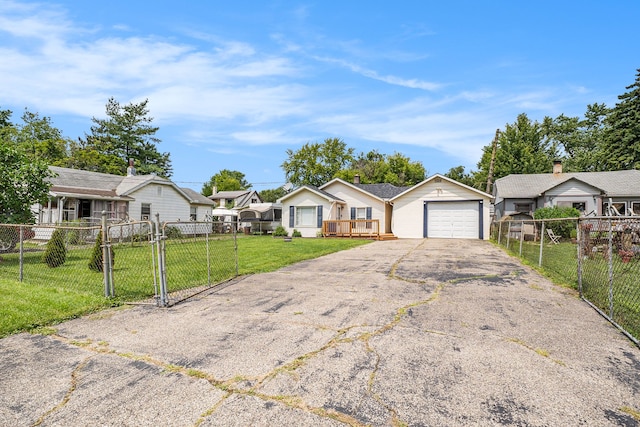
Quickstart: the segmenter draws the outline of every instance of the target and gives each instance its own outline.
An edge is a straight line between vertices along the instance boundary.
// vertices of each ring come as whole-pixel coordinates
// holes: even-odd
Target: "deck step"
[[[378,240],[395,240],[398,238],[392,233],[384,233],[379,235]]]

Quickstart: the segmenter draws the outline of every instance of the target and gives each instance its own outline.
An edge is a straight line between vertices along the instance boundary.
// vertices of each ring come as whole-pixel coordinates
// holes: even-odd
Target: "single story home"
[[[33,207],[37,224],[59,224],[64,222],[80,220],[93,224],[100,223],[101,211],[106,211],[110,222],[116,222],[150,220],[155,222],[155,215],[159,214],[160,221],[203,221],[209,218],[215,203],[191,189],[181,188],[171,181],[154,175],[136,175],[133,167],[129,166],[128,175],[124,176],[50,166],[54,176],[50,179],[51,185],[48,202]]]
[[[389,184],[360,184],[358,176],[353,184],[337,178],[318,188],[306,185],[294,190],[277,201],[282,204],[283,226],[291,233],[295,228],[303,237],[328,236],[339,236],[383,238],[390,236],[404,238],[422,238],[427,237],[489,239],[491,195],[467,186],[437,173],[423,182],[410,187],[399,187]]]
[[[496,180],[493,189],[495,200],[495,218],[498,219],[516,214],[524,214],[532,216],[535,210],[542,207],[561,206],[574,207],[584,215],[600,216],[605,215],[640,215],[640,170],[625,170],[619,171],[563,173],[561,162],[555,161],[553,173],[539,174],[513,174]]]

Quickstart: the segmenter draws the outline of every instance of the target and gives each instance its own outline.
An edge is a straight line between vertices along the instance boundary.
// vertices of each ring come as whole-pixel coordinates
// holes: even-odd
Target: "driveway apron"
[[[140,305],[110,310],[56,325],[53,335],[19,334],[0,340],[0,426],[294,426],[480,426],[503,425],[532,426],[640,426],[640,350],[569,290],[557,286],[488,242],[468,240],[409,239],[374,243],[300,263],[269,273],[248,276],[168,309]]]

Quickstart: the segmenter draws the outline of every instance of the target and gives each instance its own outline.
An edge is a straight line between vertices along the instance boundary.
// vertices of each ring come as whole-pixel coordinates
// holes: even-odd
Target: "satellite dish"
[[[287,192],[288,192],[292,189],[293,185],[292,183],[288,182],[281,187],[282,188]]]

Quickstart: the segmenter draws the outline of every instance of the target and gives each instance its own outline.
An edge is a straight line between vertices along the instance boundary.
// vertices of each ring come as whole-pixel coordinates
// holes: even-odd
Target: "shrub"
[[[67,253],[65,245],[64,232],[62,229],[55,229],[51,238],[47,243],[45,251],[43,255],[43,262],[53,269],[64,264],[66,260],[66,255]]]
[[[283,237],[288,236],[288,234],[286,230],[283,226],[279,226],[274,230],[273,235],[273,236],[278,237]]]
[[[302,236],[301,232],[295,229],[294,229],[292,233],[292,237],[302,237]]]
[[[580,217],[580,211],[571,207],[564,207],[555,206],[551,207],[538,208],[534,213],[534,219],[539,220],[557,218],[576,218]],[[555,234],[567,238],[571,236],[571,230],[576,229],[576,221],[550,221],[544,224],[546,228],[550,228]]]
[[[165,235],[167,239],[180,239],[183,237],[182,233],[180,229],[176,227],[168,226],[165,230]]]
[[[88,266],[90,270],[98,272],[103,272],[103,249],[102,247],[103,243],[102,236],[102,232],[103,231],[99,230],[97,236]],[[115,254],[112,246],[110,249],[111,261],[111,265],[114,265],[115,258]]]

